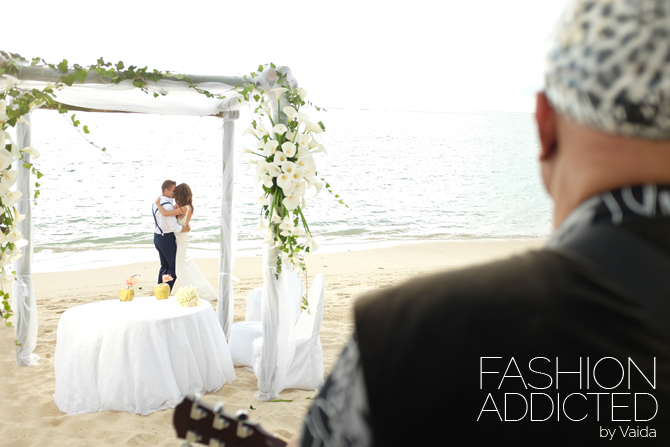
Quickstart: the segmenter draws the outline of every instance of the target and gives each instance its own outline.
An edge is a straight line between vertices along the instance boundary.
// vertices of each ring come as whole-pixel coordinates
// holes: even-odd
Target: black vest
[[[550,251],[536,251],[494,263],[422,278],[362,298],[356,304],[355,323],[370,408],[375,446],[464,445],[626,445],[670,445],[670,343],[654,328],[649,316],[613,282],[588,266]],[[653,242],[670,256],[670,218],[639,221],[628,229]]]

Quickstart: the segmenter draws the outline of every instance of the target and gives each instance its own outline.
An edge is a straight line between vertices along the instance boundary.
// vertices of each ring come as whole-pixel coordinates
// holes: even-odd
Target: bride
[[[191,286],[195,286],[200,297],[205,300],[212,301],[218,299],[218,294],[206,279],[192,259],[188,256],[187,251],[189,243],[189,233],[175,233],[177,247],[175,268],[177,279],[181,287]],[[186,183],[182,183],[176,186],[174,199],[177,207],[175,210],[165,210],[160,203],[160,198],[156,200],[156,204],[160,213],[164,216],[176,216],[178,223],[183,226],[188,225],[193,214],[194,208],[192,202],[192,193],[190,188]]]

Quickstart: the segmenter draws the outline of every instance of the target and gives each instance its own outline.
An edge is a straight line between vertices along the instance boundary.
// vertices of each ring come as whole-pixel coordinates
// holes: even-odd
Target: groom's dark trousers
[[[176,241],[174,233],[166,233],[160,234],[154,233],[154,244],[159,253],[161,265],[158,278],[158,284],[162,283],[162,275],[168,274],[174,279],[168,283],[171,291],[177,277],[175,268],[176,258]]]

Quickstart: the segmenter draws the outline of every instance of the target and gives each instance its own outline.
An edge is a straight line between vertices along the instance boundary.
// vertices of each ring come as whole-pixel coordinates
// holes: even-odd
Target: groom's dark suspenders
[[[159,229],[161,235],[165,235],[164,234],[163,230],[160,227],[157,222],[156,213],[158,213],[158,209],[157,207],[155,211],[153,211],[153,215],[156,227]],[[169,202],[165,202],[160,204],[163,206],[164,206],[168,204],[172,204]]]

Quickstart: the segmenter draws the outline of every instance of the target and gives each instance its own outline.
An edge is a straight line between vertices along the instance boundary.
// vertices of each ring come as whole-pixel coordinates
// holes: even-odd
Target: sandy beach
[[[146,416],[120,412],[107,412],[70,416],[60,412],[53,401],[55,379],[53,358],[56,344],[56,331],[61,314],[71,307],[99,300],[115,299],[125,279],[133,274],[141,274],[135,296],[150,295],[159,266],[157,261],[127,264],[113,267],[33,275],[39,312],[39,337],[35,353],[41,357],[40,364],[34,367],[16,367],[13,358],[14,333],[12,329],[0,328],[0,376],[3,383],[0,389],[0,445],[12,446],[53,445],[82,446],[99,445],[122,446],[180,446],[172,426],[172,410],[159,411]],[[540,247],[545,243],[541,240],[474,240],[419,243],[357,251],[307,255],[308,279],[319,273],[325,274],[326,287],[324,319],[321,332],[327,374],[353,329],[352,309],[356,298],[367,292],[394,285],[410,277],[432,273],[441,270],[450,270],[505,257]],[[269,432],[288,438],[299,432],[302,418],[311,401],[307,399],[313,391],[291,389],[283,392],[280,397],[293,402],[262,403],[255,400],[252,393],[257,389],[255,376],[243,368],[236,368],[237,381],[204,398],[209,403],[225,401],[228,412],[244,409]],[[235,322],[244,320],[244,299],[250,290],[262,284],[261,257],[236,258],[234,273],[241,281],[234,283],[235,297]],[[195,260],[210,282],[215,285],[218,277],[218,259],[203,259]]]

